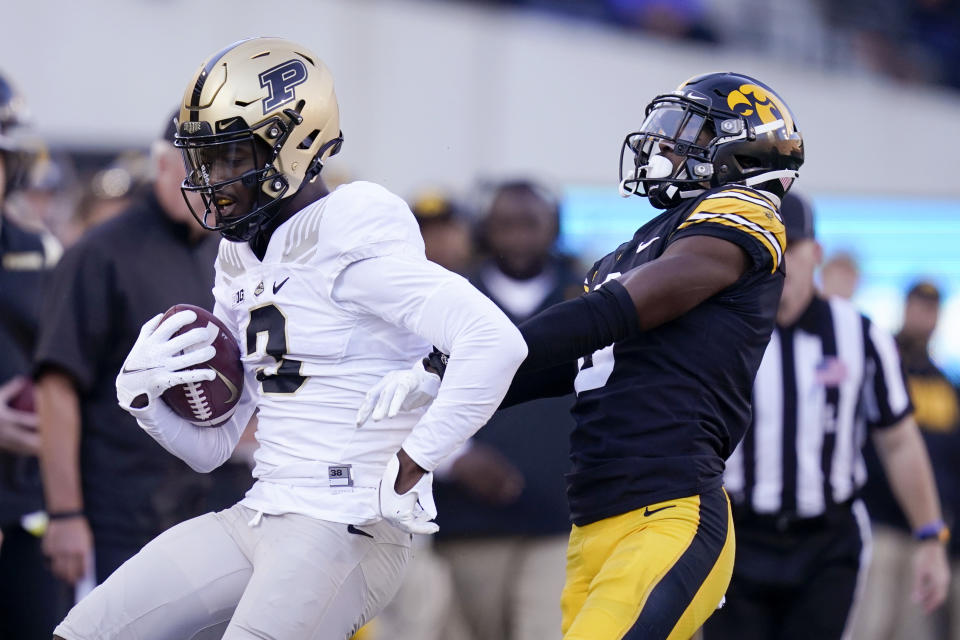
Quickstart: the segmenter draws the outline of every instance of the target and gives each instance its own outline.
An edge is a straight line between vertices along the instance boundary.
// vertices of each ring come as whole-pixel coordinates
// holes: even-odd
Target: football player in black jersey
[[[621,194],[644,196],[664,211],[590,269],[581,298],[556,305],[520,326],[530,351],[502,406],[577,391],[568,491],[573,526],[568,551],[567,580],[562,599],[564,639],[571,640],[689,638],[720,604],[733,570],[734,538],[728,500],[722,486],[724,463],[749,425],[752,384],[773,328],[784,277],[785,230],[779,215],[780,199],[795,180],[803,160],[803,142],[789,108],[772,89],[752,78],[732,72],[697,76],[649,103],[641,129],[626,136],[621,153]],[[367,408],[376,418],[400,406],[419,374],[399,372],[370,391]]]

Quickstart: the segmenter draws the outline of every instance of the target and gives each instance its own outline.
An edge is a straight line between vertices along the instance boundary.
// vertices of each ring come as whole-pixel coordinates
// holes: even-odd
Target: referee
[[[786,278],[774,330],[757,375],[753,395],[753,422],[740,445],[728,461],[724,479],[732,501],[737,540],[734,573],[724,607],[706,622],[704,640],[809,639],[825,640],[843,638],[858,587],[868,561],[870,544],[869,519],[857,493],[867,479],[861,450],[869,431],[893,490],[917,537],[913,597],[929,613],[945,599],[949,575],[944,543],[949,535],[944,525],[927,453],[916,425],[893,339],[843,299],[821,297],[814,286],[814,272],[823,255],[814,237],[813,213],[808,203],[791,193],[785,197],[781,212],[787,235]]]

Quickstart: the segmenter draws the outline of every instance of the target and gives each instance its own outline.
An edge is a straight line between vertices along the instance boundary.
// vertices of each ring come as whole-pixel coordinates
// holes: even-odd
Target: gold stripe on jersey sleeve
[[[731,187],[720,192],[721,194],[731,192],[749,196],[764,201],[771,208],[776,211],[777,209],[777,205],[761,192],[744,188]]]
[[[758,240],[771,253],[774,271],[778,268],[786,245],[785,229],[774,209],[743,199],[737,195],[725,196],[726,192],[721,192],[702,201],[677,229],[681,230],[695,224],[707,221],[723,224],[744,232]],[[742,194],[755,198],[759,197],[752,194]]]
[[[773,266],[770,273],[775,272],[780,263],[780,254],[767,238],[763,235],[736,222],[732,221],[720,216],[712,216],[709,214],[700,214],[704,216],[695,220],[689,220],[681,225],[678,229],[682,229],[703,222],[710,222],[732,227],[753,237],[770,252],[772,258]]]

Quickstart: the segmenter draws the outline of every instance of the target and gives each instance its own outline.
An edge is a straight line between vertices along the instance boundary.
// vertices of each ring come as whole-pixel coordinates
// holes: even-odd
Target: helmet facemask
[[[765,190],[776,196],[784,195],[798,175],[798,170],[803,161],[803,143],[792,114],[780,98],[764,85],[749,77],[730,73],[716,73],[690,78],[673,93],[656,97],[647,107],[645,120],[640,130],[627,136],[621,149],[620,188],[622,195],[643,195],[657,208],[669,208],[708,189],[727,184],[736,184]]]
[[[227,239],[240,242],[250,240],[277,213],[274,205],[288,193],[289,185],[275,165],[278,154],[296,125],[296,119],[285,124],[280,117],[273,117],[247,129],[240,120],[234,120],[234,131],[212,135],[208,122],[183,122],[174,145],[182,150],[187,174],[181,189],[193,215],[204,228],[220,232]],[[203,213],[197,212],[187,195],[192,192],[200,194],[204,207]],[[196,134],[187,134],[188,130],[196,130]],[[271,137],[274,141],[272,145],[267,142]]]
[[[627,135],[621,148],[620,169],[620,191],[622,196],[637,195],[648,197],[655,207],[664,208],[676,205],[683,199],[700,193],[709,186],[713,170],[713,146],[716,141],[714,125],[708,110],[686,99],[675,96],[659,96],[647,107],[646,118],[640,129]]]

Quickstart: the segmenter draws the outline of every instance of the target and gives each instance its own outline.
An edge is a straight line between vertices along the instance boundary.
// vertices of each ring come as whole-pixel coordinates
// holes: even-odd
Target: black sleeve
[[[53,272],[44,293],[37,348],[34,359],[34,375],[39,375],[45,368],[54,367],[66,371],[82,391],[88,390],[95,382],[100,355],[107,352],[112,334],[112,314],[117,312],[110,297],[111,283],[114,276],[112,266],[102,251],[82,241],[65,253]]]
[[[540,398],[563,396],[574,391],[574,381],[578,372],[577,360],[628,336],[639,330],[639,322],[633,302],[625,288],[615,280],[611,280],[597,290],[574,299],[552,306],[521,324],[519,328],[528,348],[528,355],[516,373],[500,409]],[[424,359],[424,365],[438,373],[442,379],[446,364],[446,356],[434,348],[434,352]]]
[[[626,289],[617,280],[610,280],[600,288],[577,298],[552,306],[518,326],[528,348],[528,354],[518,371],[519,375],[573,362],[628,336],[639,330],[639,322],[635,306]]]
[[[574,381],[578,372],[578,367],[576,361],[570,361],[549,368],[524,373],[518,372],[515,376],[507,393],[498,410],[505,409],[512,406],[537,399],[553,397],[560,397],[574,392]]]

